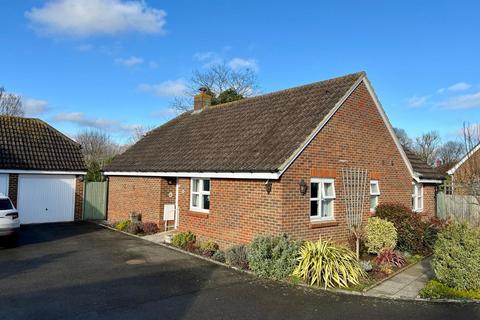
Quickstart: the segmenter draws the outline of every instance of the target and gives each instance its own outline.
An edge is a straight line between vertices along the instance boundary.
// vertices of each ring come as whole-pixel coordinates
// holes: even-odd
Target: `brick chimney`
[[[203,87],[199,89],[199,93],[194,97],[194,112],[198,112],[211,105],[211,101],[212,97],[208,94],[207,93],[207,88]]]

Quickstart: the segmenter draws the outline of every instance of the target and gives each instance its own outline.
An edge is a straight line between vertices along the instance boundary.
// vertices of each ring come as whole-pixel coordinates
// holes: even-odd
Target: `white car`
[[[0,193],[0,236],[16,236],[17,232],[19,231],[20,225],[19,217],[18,212],[15,208],[10,199],[6,196]]]

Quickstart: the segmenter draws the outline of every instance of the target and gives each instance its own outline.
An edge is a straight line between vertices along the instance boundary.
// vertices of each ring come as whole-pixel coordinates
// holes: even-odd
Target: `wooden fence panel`
[[[86,182],[85,185],[84,209],[83,220],[106,220],[107,193],[107,189],[108,183],[106,180],[105,182]]]

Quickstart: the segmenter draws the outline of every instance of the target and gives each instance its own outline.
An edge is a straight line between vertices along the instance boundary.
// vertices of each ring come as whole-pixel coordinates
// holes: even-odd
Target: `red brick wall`
[[[278,182],[273,182],[272,189],[269,195],[265,189],[265,180],[253,180],[211,179],[210,194],[210,209],[208,214],[190,211],[190,178],[181,178],[179,184],[180,230],[193,232],[201,239],[213,239],[224,247],[237,243],[249,243],[256,234],[277,234],[281,232],[281,209],[282,185]]]
[[[175,204],[175,184],[168,185],[167,179],[158,177],[134,177],[112,176],[109,179],[108,206],[108,210],[107,217],[109,221],[116,221],[128,219],[131,212],[141,213],[142,217],[142,221],[148,221],[158,223],[163,225],[163,204]]]
[[[17,206],[17,200],[18,180],[18,174],[9,174],[9,187],[8,191],[9,195],[8,195],[15,207]]]
[[[283,175],[281,181],[284,191],[282,201],[283,205],[282,216],[283,230],[296,238],[305,239],[331,238],[336,241],[347,241],[349,234],[346,221],[345,206],[343,200],[343,194],[341,168],[351,167],[367,169],[371,174],[371,178],[378,179],[381,193],[379,203],[396,201],[411,207],[412,178],[404,162],[365,85],[361,84],[323,128],[317,136]],[[310,186],[309,182],[312,177],[329,177],[336,174],[335,182],[336,198],[334,205],[335,223],[311,223],[309,213]],[[300,194],[298,184],[301,179],[305,180],[309,186],[308,192],[304,197]],[[369,196],[365,200],[365,216],[369,215]]]
[[[78,176],[76,177],[75,196],[74,221],[78,221],[83,219],[83,210],[84,190],[84,181],[82,176]]]
[[[423,205],[424,209],[421,213],[422,217],[426,219],[431,218],[436,216],[436,186],[432,184],[423,184]]]

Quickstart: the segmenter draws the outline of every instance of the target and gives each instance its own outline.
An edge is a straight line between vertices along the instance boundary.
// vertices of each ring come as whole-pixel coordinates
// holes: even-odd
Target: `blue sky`
[[[117,141],[124,142],[136,125],[158,126],[174,115],[168,107],[173,96],[182,92],[192,71],[216,60],[224,60],[236,68],[251,67],[257,70],[261,92],[265,93],[362,70],[366,71],[393,125],[404,128],[412,136],[431,130],[438,130],[444,139],[455,138],[464,121],[473,124],[480,123],[480,65],[479,61],[480,3],[473,1],[233,1],[224,0],[210,1],[158,1],[86,0],[16,1],[0,0],[2,7],[0,11],[2,46],[0,53],[0,84],[9,91],[22,95],[30,115],[42,118],[71,136],[86,127],[93,127],[108,131]]]

